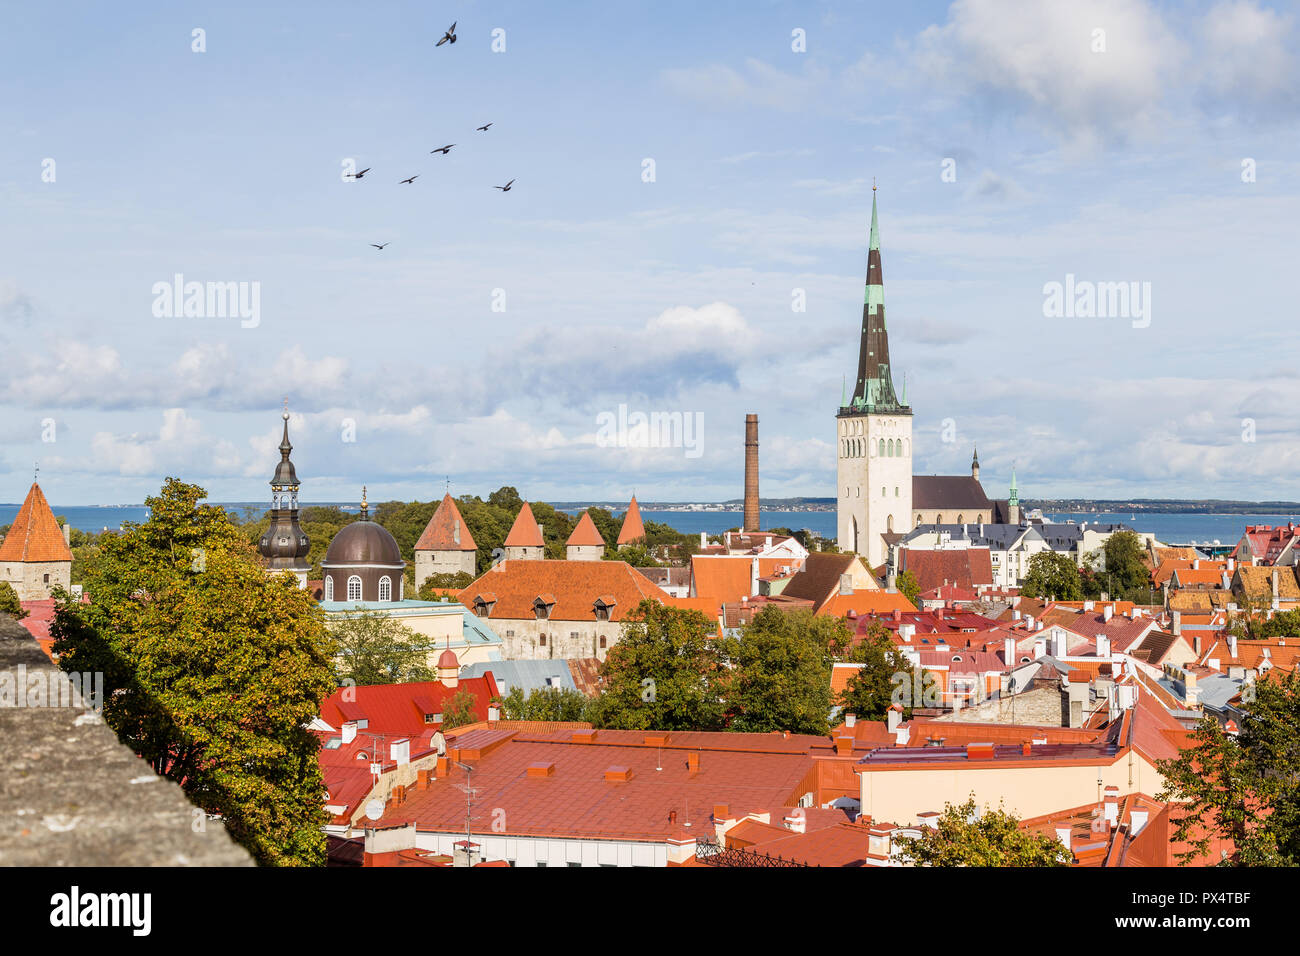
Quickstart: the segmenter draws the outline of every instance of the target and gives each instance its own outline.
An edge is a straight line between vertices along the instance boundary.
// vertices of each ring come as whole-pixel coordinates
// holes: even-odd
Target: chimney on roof
[[[1067,826],[1058,826],[1055,830],[1057,840],[1059,841],[1069,850],[1071,846],[1071,827]]]
[[[1235,559],[1230,556],[1227,559],[1227,571],[1230,573],[1234,572],[1235,568]]]
[[[1231,658],[1236,659],[1237,657],[1237,637],[1234,633],[1228,632],[1226,636],[1230,655]]]
[[[839,579],[839,594],[843,596],[850,596],[853,594],[852,575],[848,573],[842,573]]]
[[[1046,639],[1042,637],[1035,638],[1034,647],[1034,658],[1036,659],[1040,658],[1046,654]]]
[[[1096,638],[1096,653],[1099,658],[1109,659],[1111,656],[1111,646],[1109,636],[1105,634],[1099,634]]]
[[[1009,636],[1004,638],[1003,646],[1004,663],[1008,669],[1015,665],[1016,645],[1016,640]]]
[[[902,710],[892,705],[887,712],[887,728],[888,732],[893,733],[897,731],[898,727],[902,721]]]
[[[1103,622],[1109,622],[1113,616],[1114,608],[1114,604],[1109,604],[1103,609],[1102,616]]]
[[[1119,788],[1114,785],[1107,785],[1104,790],[1103,811],[1104,818],[1111,828],[1118,826],[1119,804]]]
[[[787,829],[797,834],[802,834],[806,832],[806,816],[801,808],[796,808],[784,817],[784,824]]]
[[[899,626],[898,633],[901,640],[905,643],[910,642],[915,634],[915,625],[911,623],[904,623]]]
[[[70,526],[66,521],[62,526],[62,533],[66,544],[70,546]]]
[[[1192,570],[1199,570],[1200,564],[1199,559],[1193,559],[1192,564]]]
[[[1276,599],[1280,596],[1280,585],[1279,572],[1277,568],[1273,568],[1271,575],[1271,591],[1272,597]]]
[[[692,776],[696,775],[699,770],[700,756],[699,751],[689,751],[687,754],[687,760],[688,774]]]
[[[1135,837],[1142,832],[1148,821],[1149,815],[1149,811],[1145,809],[1134,809],[1130,813],[1129,837]]]
[[[1083,611],[1093,611],[1095,607],[1094,601],[1090,600],[1085,600],[1083,604]]]
[[[357,732],[357,724],[353,721],[345,721],[342,725],[341,731],[342,743],[345,744],[351,743],[356,738]]]
[[[1176,636],[1181,636],[1182,623],[1181,620],[1181,611],[1177,610],[1171,611],[1171,632]]]
[[[847,713],[845,719],[845,724],[846,728],[854,728],[856,721],[856,715],[852,713]]]

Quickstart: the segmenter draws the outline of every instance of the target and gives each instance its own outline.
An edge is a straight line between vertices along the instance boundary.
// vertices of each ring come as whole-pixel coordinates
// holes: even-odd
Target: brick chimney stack
[[[758,531],[760,527],[759,508],[758,436],[758,415],[747,413],[745,425],[745,471],[743,531]]]

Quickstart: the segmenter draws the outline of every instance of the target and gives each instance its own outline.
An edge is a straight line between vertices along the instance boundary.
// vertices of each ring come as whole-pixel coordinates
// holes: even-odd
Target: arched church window
[[[895,449],[894,442],[891,438],[887,444],[887,451],[888,457],[895,457]]]
[[[379,601],[390,601],[392,596],[392,590],[391,579],[387,576],[383,576],[379,582]]]
[[[362,600],[362,582],[360,576],[353,575],[348,578],[347,585],[347,601],[358,601]]]
[[[879,441],[879,449],[878,453],[881,457],[885,456],[886,448],[885,441],[882,437]]]
[[[964,515],[960,513],[957,517],[957,524],[964,524]]]
[[[334,601],[334,586],[333,577],[329,575],[325,576],[324,591],[324,601]]]
[[[892,533],[894,530],[894,520],[892,514],[887,517],[887,532]]]

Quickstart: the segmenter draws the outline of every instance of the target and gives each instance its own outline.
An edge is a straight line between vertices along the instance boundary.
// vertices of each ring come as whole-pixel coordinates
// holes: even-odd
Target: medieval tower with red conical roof
[[[524,502],[504,542],[505,559],[510,560],[540,560],[545,558],[545,544],[542,526],[537,521],[528,503]]]
[[[465,573],[473,577],[476,572],[477,545],[454,500],[447,492],[414,547],[416,590],[432,575]]]
[[[606,544],[595,525],[588,511],[584,511],[575,528],[566,543],[566,556],[568,560],[599,560],[603,558]]]
[[[644,544],[645,538],[645,531],[638,504],[635,495],[633,495],[623,521],[617,541],[617,547],[634,544]]]
[[[54,587],[69,589],[72,557],[65,530],[60,528],[39,485],[34,482],[11,526],[0,543],[0,580],[9,583],[17,593],[19,601],[42,600],[50,598]]]

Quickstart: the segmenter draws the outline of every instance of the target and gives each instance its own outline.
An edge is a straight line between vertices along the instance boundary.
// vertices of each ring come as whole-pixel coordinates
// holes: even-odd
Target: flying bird
[[[353,174],[352,177],[354,179],[360,179],[370,170],[370,166],[366,168]]]
[[[490,122],[486,124],[477,128],[477,131],[487,131],[493,123]]]
[[[513,179],[503,186],[496,186],[492,187],[504,191],[510,191],[512,185],[515,180]]]
[[[385,245],[391,244],[391,241],[381,244],[377,244],[371,243],[372,246],[381,251],[387,246]]]
[[[445,155],[449,154],[450,149],[457,144],[450,144],[443,147],[431,150],[431,154],[436,153],[442,153]]]
[[[455,44],[457,38],[455,33],[456,27],[456,22],[453,22],[450,28],[445,32],[443,37],[437,42],[436,46],[440,46],[448,42]]]
[[[402,184],[409,184],[413,183],[416,178],[417,180],[419,173],[409,178],[399,181]]]

